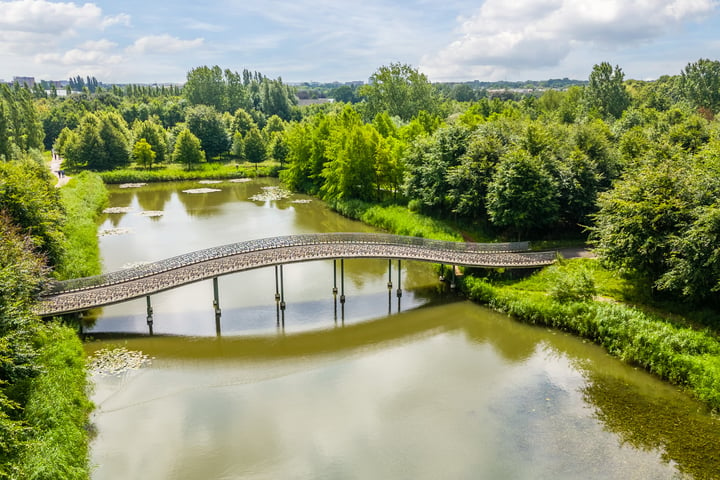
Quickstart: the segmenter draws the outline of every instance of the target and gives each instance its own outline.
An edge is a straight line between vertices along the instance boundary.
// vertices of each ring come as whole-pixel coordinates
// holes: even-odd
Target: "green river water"
[[[682,392],[607,355],[602,349],[566,334],[522,324],[464,300],[440,285],[430,265],[402,262],[400,303],[397,297],[397,263],[393,261],[393,291],[388,295],[388,260],[345,261],[345,311],[332,302],[333,261],[286,265],[284,269],[286,308],[284,323],[279,321],[275,303],[275,276],[272,267],[220,277],[221,333],[218,338],[212,306],[212,282],[201,282],[153,296],[155,336],[147,336],[144,299],[96,311],[85,348],[90,352],[113,345],[141,351],[153,358],[149,366],[116,375],[94,375],[93,479],[627,479],[720,478],[720,422]],[[321,202],[297,195],[279,199],[275,180],[263,179],[242,183],[176,183],[111,190],[111,206],[124,208],[124,213],[108,213],[101,224],[101,250],[106,271],[231,242],[296,233],[373,230],[330,212]],[[207,193],[184,193],[197,188],[218,189]]]

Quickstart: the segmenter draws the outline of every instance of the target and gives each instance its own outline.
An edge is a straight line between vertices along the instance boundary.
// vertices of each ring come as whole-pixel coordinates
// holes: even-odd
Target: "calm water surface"
[[[89,352],[110,345],[123,345],[154,356],[151,366],[117,376],[95,376],[94,400],[98,406],[93,418],[98,434],[92,445],[93,479],[286,479],[448,478],[475,479],[627,479],[715,478],[720,469],[720,423],[677,390],[609,357],[600,349],[568,335],[525,325],[440,291],[433,271],[421,264],[403,263],[400,314],[394,293],[387,304],[387,260],[346,262],[346,315],[335,320],[332,298],[332,261],[285,266],[287,307],[285,327],[277,326],[272,268],[221,277],[222,337],[215,337],[211,284],[204,282],[154,296],[155,331],[168,334],[154,337],[117,335],[146,333],[144,302],[131,302],[99,311],[92,334],[105,339],[85,344]],[[366,227],[333,214],[320,203],[290,203],[303,197],[274,201],[248,201],[272,181],[241,184],[174,184],[113,192],[112,205],[133,208],[126,214],[109,214],[100,229],[123,228],[133,231],[102,238],[101,247],[107,270],[234,241],[277,235],[322,231],[368,231]],[[201,186],[219,188],[222,192],[183,195],[182,190]],[[139,212],[163,209],[164,216],[151,218]]]

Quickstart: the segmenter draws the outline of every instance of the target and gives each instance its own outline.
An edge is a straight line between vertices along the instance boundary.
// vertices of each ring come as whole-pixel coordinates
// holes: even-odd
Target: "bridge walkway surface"
[[[198,251],[123,270],[96,276],[51,283],[41,292],[36,314],[48,316],[82,311],[146,296],[188,284],[237,272],[270,266],[327,259],[372,258],[411,260],[449,265],[494,268],[532,268],[545,266],[554,263],[558,255],[556,251],[536,252],[529,251],[529,242],[497,243],[470,243],[450,242],[387,234],[349,233],[327,233],[284,236],[245,241]]]

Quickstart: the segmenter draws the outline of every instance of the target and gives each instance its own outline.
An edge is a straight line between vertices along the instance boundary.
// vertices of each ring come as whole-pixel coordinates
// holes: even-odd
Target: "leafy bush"
[[[556,267],[551,267],[552,274],[554,278],[550,292],[552,298],[561,303],[585,301],[591,300],[596,293],[596,288],[594,280],[589,272],[585,269],[577,269],[570,271],[561,271]]]

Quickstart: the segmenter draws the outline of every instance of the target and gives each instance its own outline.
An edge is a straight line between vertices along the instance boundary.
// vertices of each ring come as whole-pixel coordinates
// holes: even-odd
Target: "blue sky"
[[[131,0],[98,0],[89,4],[43,0],[0,0],[0,79],[11,80],[13,76],[31,76],[44,79],[67,79],[70,75],[95,76],[103,82],[184,82],[187,71],[199,65],[219,65],[239,72],[245,67],[288,82],[366,80],[379,66],[395,62],[410,63],[434,81],[515,80],[562,78],[586,79],[594,64],[606,61],[621,66],[627,78],[652,79],[664,74],[678,74],[687,64],[701,58],[720,59],[720,0],[382,0],[221,0],[216,2]]]

